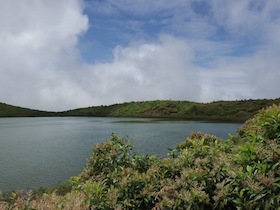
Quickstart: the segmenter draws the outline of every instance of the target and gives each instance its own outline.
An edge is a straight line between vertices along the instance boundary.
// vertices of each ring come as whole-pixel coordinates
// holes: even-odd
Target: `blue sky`
[[[5,0],[0,2],[0,74],[0,101],[27,107],[48,110],[62,110],[95,105],[119,103],[123,102],[162,99],[187,100],[202,102],[208,102],[216,100],[229,100],[259,98],[279,98],[280,60],[280,0],[236,0],[232,1],[218,0],[78,0],[29,0],[28,3],[18,0]]]
[[[99,1],[89,0],[85,2],[85,14],[88,16],[90,24],[88,31],[81,38],[81,50],[84,58],[90,62],[94,60],[103,60],[112,56],[112,49],[118,45],[127,46],[131,42],[139,40],[151,42],[156,40],[160,34],[169,34],[190,41],[208,40],[218,44],[223,43],[227,43],[231,45],[226,52],[222,52],[221,55],[236,56],[243,56],[253,54],[265,41],[263,35],[258,33],[261,29],[255,25],[253,29],[246,30],[245,25],[237,26],[244,29],[236,31],[224,22],[219,20],[215,17],[215,12],[209,0],[181,1],[175,1],[174,7],[169,8],[168,2],[164,1],[154,4],[147,1],[135,1],[139,4],[124,7],[128,1]],[[265,5],[262,1],[253,1],[255,2],[247,5],[247,11],[257,15],[264,9]],[[277,16],[278,9],[271,12],[271,16]],[[207,64],[207,60],[203,61],[199,59],[201,65]],[[152,4],[150,8],[145,8],[147,4]],[[196,53],[200,56],[199,49]],[[166,7],[161,5],[166,3]]]

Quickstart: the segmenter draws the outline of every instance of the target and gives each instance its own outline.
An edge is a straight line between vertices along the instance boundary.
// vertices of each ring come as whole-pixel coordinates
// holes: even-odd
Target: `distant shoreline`
[[[216,101],[209,103],[200,103],[188,101],[159,100],[139,102],[129,102],[104,106],[94,106],[85,108],[81,108],[59,112],[50,112],[19,107],[2,103],[0,103],[0,117],[76,117],[120,117],[143,118],[152,118],[173,120],[191,120],[196,121],[219,122],[233,122],[242,123],[255,115],[257,111],[265,107],[275,104],[280,104],[280,98],[275,99],[265,99],[226,101]]]

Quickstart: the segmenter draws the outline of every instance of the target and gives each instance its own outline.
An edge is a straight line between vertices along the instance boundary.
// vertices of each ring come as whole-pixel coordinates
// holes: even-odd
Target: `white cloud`
[[[275,98],[279,97],[279,85],[280,73],[279,69],[280,61],[278,58],[280,53],[279,46],[267,46],[260,49],[252,55],[243,57],[234,57],[222,56],[214,61],[211,68],[205,69],[201,72],[202,87],[201,101],[226,100],[247,99],[252,98]]]
[[[60,1],[52,0],[47,1],[31,0],[27,2],[17,0],[1,1],[0,14],[0,47],[0,72],[2,76],[0,78],[0,100],[9,103],[25,106],[44,109],[51,109],[60,108],[59,100],[65,100],[66,96],[59,98],[58,95],[62,95],[62,92],[54,91],[58,89],[64,92],[66,92],[57,87],[66,86],[65,83],[71,83],[69,78],[76,64],[75,59],[78,59],[78,53],[76,47],[78,40],[78,36],[87,29],[88,21],[87,17],[83,13],[82,2],[78,0],[64,0]],[[72,85],[68,84],[71,87],[65,91],[73,90]],[[46,95],[45,92],[52,93]],[[55,97],[57,100],[53,101]]]
[[[76,47],[79,35],[88,28],[87,17],[83,15],[81,2],[77,1],[61,1],[59,5],[56,1],[48,1],[47,5],[40,1],[33,1],[28,8],[20,0],[14,9],[12,2],[3,7],[5,11],[13,9],[18,16],[14,16],[10,13],[5,14],[5,21],[1,22],[2,30],[0,34],[0,40],[2,48],[0,52],[1,56],[0,61],[2,77],[0,79],[0,100],[12,104],[47,110],[62,110],[79,107],[100,104],[108,104],[132,100],[169,99],[179,99],[198,100],[200,89],[198,84],[197,69],[192,65],[193,55],[189,45],[184,41],[171,36],[161,36],[157,43],[133,43],[126,47],[119,46],[115,48],[113,61],[108,63],[92,65],[87,65],[80,63]],[[12,28],[9,23],[16,23]],[[35,14],[29,11],[36,11]]]
[[[257,1],[247,0],[227,1],[217,0],[207,1],[206,12],[196,11],[192,2],[203,3],[205,1],[186,1],[182,0],[168,1],[136,1],[132,4],[129,0],[94,2],[97,11],[106,13],[107,17],[116,17],[123,12],[132,14],[140,18],[125,19],[124,24],[128,23],[139,37],[126,46],[116,46],[112,51],[113,57],[111,61],[95,64],[83,63],[77,46],[81,40],[80,36],[87,31],[89,25],[88,18],[83,12],[83,2],[79,0],[29,0],[28,3],[18,0],[6,0],[1,2],[0,11],[0,101],[17,105],[47,110],[62,110],[79,107],[103,104],[109,104],[136,100],[171,99],[201,101],[208,101],[226,99],[261,98],[270,98],[279,97],[279,85],[280,25],[280,4],[278,0]],[[159,32],[153,31],[154,41],[144,41],[151,33],[145,30],[145,21],[163,26]],[[227,36],[220,39],[215,37],[222,28]],[[252,48],[247,44],[247,40],[253,41]],[[154,17],[159,12],[166,15]],[[109,23],[121,22],[117,20]],[[233,53],[237,50],[242,52]],[[103,27],[114,27],[107,25]],[[250,48],[249,52],[245,51]]]
[[[87,66],[88,75],[88,79],[87,87],[91,85],[92,95],[101,101],[98,103],[112,103],[121,102],[129,100],[141,100],[164,99],[199,100],[200,88],[198,79],[198,69],[192,63],[193,56],[191,50],[186,42],[175,38],[171,36],[162,35],[159,39],[159,43],[135,43],[125,48],[119,46],[114,49],[114,58],[113,62],[105,64]]]

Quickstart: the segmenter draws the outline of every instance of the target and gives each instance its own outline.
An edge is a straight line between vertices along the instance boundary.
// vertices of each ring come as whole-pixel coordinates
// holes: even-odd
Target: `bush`
[[[279,106],[272,106],[265,110],[261,110],[254,118],[246,122],[244,126],[239,130],[239,135],[233,136],[227,141],[223,141],[212,135],[197,132],[192,134],[182,143],[172,150],[166,158],[160,159],[154,156],[141,155],[133,153],[131,143],[125,138],[121,139],[112,134],[111,139],[102,144],[95,145],[92,153],[85,168],[81,174],[71,179],[69,185],[52,191],[48,191],[36,196],[29,196],[19,193],[15,194],[11,197],[0,200],[0,208],[36,209],[47,209],[47,204],[53,209],[71,209],[73,205],[77,209],[151,209],[155,210],[170,209],[280,209],[280,155],[279,140],[280,110]]]
[[[255,117],[245,122],[244,126],[239,129],[239,134],[244,137],[244,136],[251,137],[257,137],[267,141],[267,139],[276,140],[279,145],[280,137],[280,112],[279,114],[280,104],[279,106],[275,105],[272,106],[267,108],[268,109],[263,109],[258,112]]]

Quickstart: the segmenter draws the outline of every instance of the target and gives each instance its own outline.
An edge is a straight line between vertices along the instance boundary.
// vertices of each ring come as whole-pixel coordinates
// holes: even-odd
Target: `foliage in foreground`
[[[155,210],[168,209],[280,209],[280,147],[280,106],[273,106],[261,111],[252,119],[247,121],[236,136],[231,136],[227,141],[223,141],[212,135],[201,133],[193,133],[182,143],[169,153],[166,158],[160,159],[154,156],[139,155],[132,152],[132,145],[128,140],[118,138],[113,135],[111,139],[102,144],[95,145],[91,156],[83,172],[70,180],[67,186],[53,190],[39,193],[31,192],[25,193],[17,192],[7,195],[0,200],[0,209],[138,209],[151,209]]]

